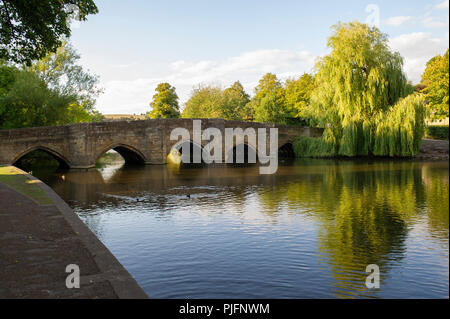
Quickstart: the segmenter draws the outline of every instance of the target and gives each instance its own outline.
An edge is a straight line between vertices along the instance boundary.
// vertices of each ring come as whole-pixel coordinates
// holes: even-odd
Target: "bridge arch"
[[[126,164],[142,164],[142,165],[146,163],[146,159],[142,152],[132,146],[120,143],[116,143],[110,145],[97,154],[94,160],[94,164],[106,153],[111,150],[115,151],[121,155],[125,161]]]
[[[278,158],[296,158],[294,150],[293,145],[291,142],[287,142],[280,147],[279,146],[278,153]]]
[[[59,152],[51,148],[44,146],[38,145],[40,146],[33,146],[26,149],[16,154],[11,162],[14,166],[15,165],[24,157],[30,153],[36,151],[42,151],[50,155],[56,160],[57,160],[61,168],[70,168],[71,164],[70,160],[63,155]]]
[[[168,154],[177,141],[170,140],[170,132],[177,128],[184,128],[190,135],[181,139],[192,139],[194,123],[191,119],[154,119],[142,121],[126,121],[91,123],[80,123],[62,126],[0,130],[0,164],[11,164],[15,162],[27,153],[36,149],[44,150],[62,162],[75,169],[86,169],[95,167],[95,161],[103,154],[111,149],[118,150],[128,161],[149,164],[166,164]],[[234,147],[234,143],[245,143],[258,144],[250,140],[247,133],[247,140],[237,140],[239,134],[245,134],[250,127],[258,133],[258,128],[278,128],[278,145],[284,146],[288,141],[293,142],[297,136],[320,137],[323,133],[323,129],[310,127],[276,126],[271,123],[260,123],[236,121],[229,121],[221,119],[202,119],[202,128],[218,128],[222,133],[222,145],[225,147],[221,155],[224,162],[228,152]],[[224,138],[224,130],[232,127],[236,142],[228,144]],[[206,145],[210,143],[202,140],[199,144]],[[257,145],[253,145],[253,149],[259,151]]]
[[[192,140],[189,140],[185,139],[187,140],[182,140],[177,142],[171,146],[168,150],[170,152],[166,155],[168,156],[173,149],[175,149],[179,151],[181,155],[183,155],[182,151],[186,144],[189,144],[190,150],[190,164],[203,164],[203,146],[197,143]],[[202,157],[201,158],[201,163],[193,163],[193,159],[194,149],[195,149],[199,150]],[[181,159],[184,164],[183,158],[182,156]]]
[[[258,156],[258,152],[256,147],[249,143],[243,142],[245,143],[234,144],[232,148],[228,149],[228,150],[225,155],[225,162],[227,163],[232,157],[233,161],[232,164],[255,164],[253,163],[249,163],[249,160],[253,155],[257,163],[259,157]],[[239,147],[243,147],[243,151],[244,163],[237,163],[237,156],[240,155],[239,152]]]

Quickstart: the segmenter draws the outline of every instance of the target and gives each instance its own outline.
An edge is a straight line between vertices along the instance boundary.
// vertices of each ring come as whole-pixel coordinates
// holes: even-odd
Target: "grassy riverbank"
[[[49,205],[54,203],[51,200],[39,186],[40,181],[30,179],[18,169],[12,166],[0,166],[0,182],[5,184],[11,188],[28,197],[32,199],[38,203],[42,205]]]

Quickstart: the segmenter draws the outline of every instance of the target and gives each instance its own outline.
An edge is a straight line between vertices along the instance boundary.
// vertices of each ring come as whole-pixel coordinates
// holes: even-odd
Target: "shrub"
[[[308,119],[301,117],[293,118],[295,117],[288,117],[286,118],[285,119],[285,123],[286,125],[295,126],[310,126],[310,122]]]
[[[435,139],[449,140],[449,127],[448,125],[444,125],[442,126],[430,126],[426,127],[426,137],[430,138]]]
[[[314,138],[302,136],[297,137],[293,144],[294,153],[296,154],[296,157],[330,157],[335,155],[335,151],[333,147],[333,143],[328,142],[326,134],[330,131],[325,131],[323,137],[319,138]]]

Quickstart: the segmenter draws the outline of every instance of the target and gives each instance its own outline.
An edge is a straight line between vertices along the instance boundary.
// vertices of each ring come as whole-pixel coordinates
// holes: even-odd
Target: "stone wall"
[[[170,141],[170,134],[174,128],[184,128],[189,130],[191,141],[194,141],[193,132],[193,119],[153,119],[143,121],[121,121],[94,123],[85,123],[62,126],[17,129],[9,130],[0,130],[0,164],[14,164],[19,158],[36,149],[46,151],[65,163],[71,168],[93,168],[98,158],[111,149],[118,151],[127,161],[141,162],[147,164],[166,164],[167,156],[171,150],[179,141]],[[228,121],[221,119],[201,119],[201,126],[203,130],[210,127],[219,129],[224,137],[226,128],[253,128],[257,132],[259,128],[278,127],[278,146],[281,147],[287,143],[292,143],[298,135],[315,137],[322,136],[323,130],[318,128],[287,126],[276,126],[271,123],[261,123],[234,121]],[[203,147],[210,141],[202,141]],[[224,156],[229,150],[225,149]]]

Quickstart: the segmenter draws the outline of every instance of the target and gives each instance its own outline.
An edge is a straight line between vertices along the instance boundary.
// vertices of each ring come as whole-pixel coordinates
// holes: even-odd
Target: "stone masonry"
[[[181,141],[171,141],[170,136],[172,129],[181,127],[189,130],[192,140],[193,119],[151,119],[153,120],[122,121],[95,123],[82,123],[63,126],[30,128],[6,130],[0,130],[0,165],[11,165],[28,153],[35,150],[42,150],[51,154],[67,167],[77,169],[85,169],[95,167],[95,163],[103,154],[112,149],[118,152],[129,162],[139,162],[143,164],[166,164],[168,154],[175,145],[179,145]],[[276,125],[271,123],[261,123],[234,121],[219,119],[201,119],[203,130],[211,127],[218,128],[225,137],[225,128],[254,128],[257,132],[259,128],[278,127],[278,144],[280,148],[285,145],[293,142],[296,137],[301,136],[318,137],[322,135],[323,130],[318,128]],[[210,141],[203,141],[202,146],[206,145]],[[224,155],[230,150],[224,150]]]

